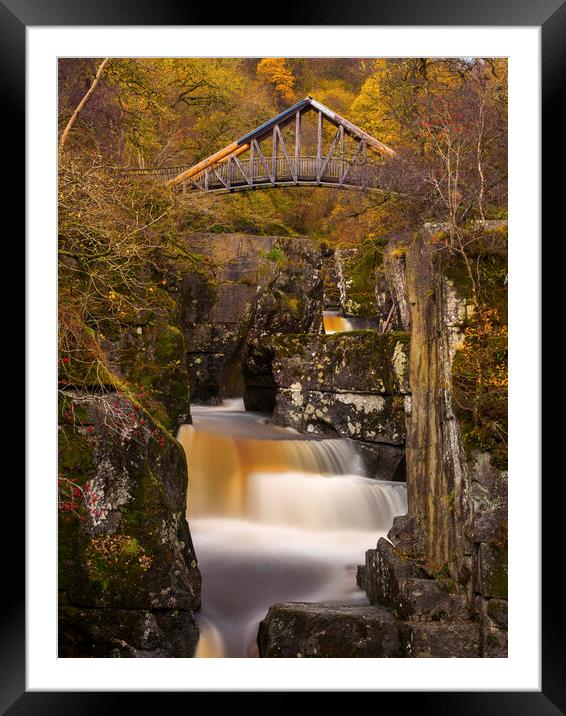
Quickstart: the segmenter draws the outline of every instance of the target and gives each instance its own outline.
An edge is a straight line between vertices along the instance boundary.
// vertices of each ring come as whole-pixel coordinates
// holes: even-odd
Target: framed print
[[[413,698],[438,713],[562,713],[566,706],[555,590],[541,591],[541,528],[547,545],[557,540],[555,522],[543,511],[540,466],[540,107],[550,128],[556,122],[566,13],[559,2],[510,9],[498,3],[458,9],[442,3],[375,8],[357,8],[348,16],[333,3],[301,10],[294,25],[210,24],[202,9],[135,5],[2,2],[2,74],[17,137],[26,105],[26,284],[27,290],[26,555],[17,554],[13,576],[26,571],[26,595],[5,611],[3,706],[9,714],[56,710],[96,712],[120,698],[113,691],[376,691]],[[557,186],[545,184],[545,207],[554,208]]]

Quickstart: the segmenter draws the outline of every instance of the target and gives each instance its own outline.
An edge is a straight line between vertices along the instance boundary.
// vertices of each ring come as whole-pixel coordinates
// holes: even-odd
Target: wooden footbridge
[[[270,187],[301,186],[320,186],[348,189],[383,191],[380,179],[383,159],[395,155],[393,150],[310,96],[303,99],[234,142],[191,167],[157,167],[117,170],[117,175],[125,177],[155,177],[182,191],[201,191],[219,193]],[[316,112],[316,127],[307,127],[303,116],[308,112]],[[325,123],[330,124],[334,133],[325,143]]]

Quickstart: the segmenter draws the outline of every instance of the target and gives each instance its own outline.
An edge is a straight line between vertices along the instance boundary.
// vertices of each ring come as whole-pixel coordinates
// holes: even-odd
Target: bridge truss
[[[395,156],[393,150],[310,96],[303,99],[234,142],[189,168],[169,167],[121,170],[118,175],[130,177],[155,176],[181,191],[200,191],[222,193],[278,186],[317,186],[374,191],[383,191],[380,182],[381,167],[384,158]],[[304,115],[308,112],[316,112],[316,129],[314,133],[305,128]],[[334,132],[330,140],[325,142],[325,123],[330,124]],[[307,146],[314,151],[304,153]]]

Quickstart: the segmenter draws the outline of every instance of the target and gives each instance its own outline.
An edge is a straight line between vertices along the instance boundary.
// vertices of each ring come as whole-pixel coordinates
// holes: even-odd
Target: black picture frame
[[[543,126],[547,139],[542,155],[546,159],[543,183],[546,224],[561,225],[557,215],[561,208],[561,182],[555,180],[551,170],[564,150],[551,139],[562,136],[561,117],[559,106],[566,55],[566,0],[479,0],[463,3],[447,0],[397,0],[390,2],[367,0],[346,4],[337,0],[312,0],[295,9],[286,2],[284,18],[301,18],[301,25],[541,26],[542,56]],[[0,0],[0,91],[3,96],[5,184],[3,206],[13,214],[13,209],[22,199],[25,141],[25,86],[26,26],[119,25],[217,25],[219,6],[169,0]],[[543,543],[548,548],[543,552],[542,691],[535,692],[403,692],[403,707],[413,706],[418,714],[546,715],[566,713],[566,650],[564,634],[564,606],[560,588],[555,580],[561,576],[554,547],[561,544],[561,520],[552,517],[552,505],[562,506],[554,490],[543,490]],[[23,519],[16,527],[12,526],[4,539],[4,607],[0,613],[0,710],[9,714],[96,714],[133,707],[130,693],[29,692],[25,685],[25,597]],[[224,26],[269,24],[264,4],[245,4],[224,15]],[[23,510],[25,503],[23,481],[12,479],[5,486],[4,501],[13,506],[12,511]],[[383,692],[379,696],[380,710],[398,702],[400,694]],[[153,694],[142,693],[145,707],[153,703]],[[15,232],[11,240],[12,247],[17,244]],[[157,693],[160,703],[165,694]]]

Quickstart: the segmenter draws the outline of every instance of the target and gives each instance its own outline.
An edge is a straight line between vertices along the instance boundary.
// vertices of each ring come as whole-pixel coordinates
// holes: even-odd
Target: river
[[[189,496],[187,513],[202,576],[202,609],[198,616],[201,634],[196,657],[256,657],[255,641],[259,624],[271,604],[282,601],[332,601],[367,604],[365,593],[356,586],[356,566],[364,561],[365,552],[389,531],[395,515],[406,513],[406,484],[367,478],[354,442],[341,439],[318,439],[267,424],[268,415],[246,412],[240,399],[232,399],[217,407],[191,406],[193,425],[181,425],[178,436],[186,451],[189,468]]]

